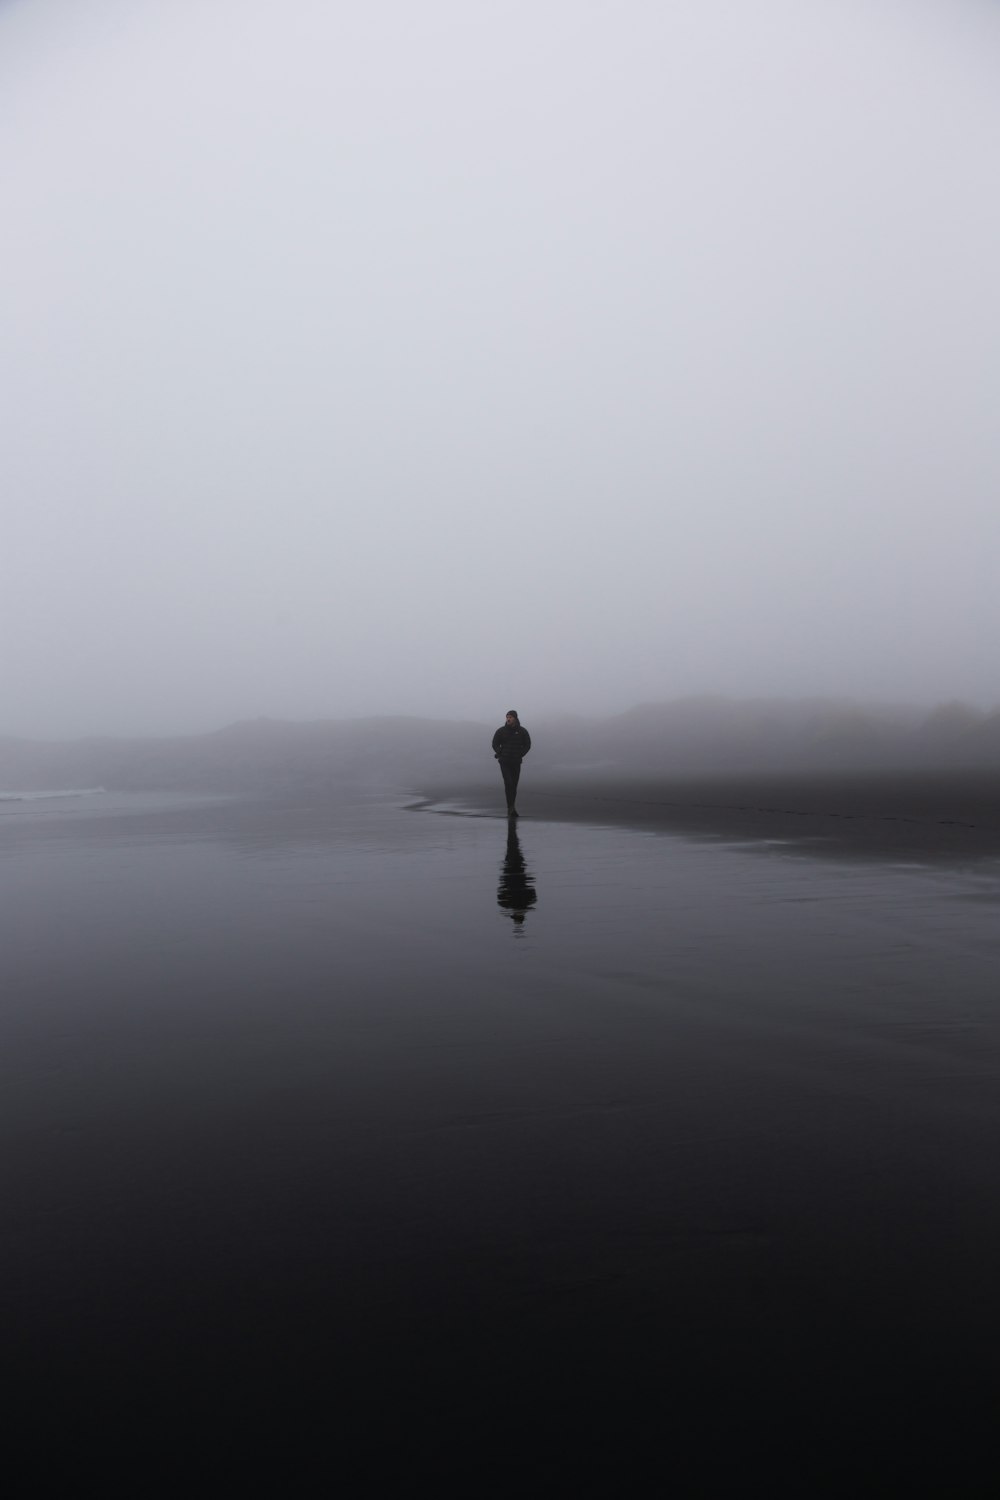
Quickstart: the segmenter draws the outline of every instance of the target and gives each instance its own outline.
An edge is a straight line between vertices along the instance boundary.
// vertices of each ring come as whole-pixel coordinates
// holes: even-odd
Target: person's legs
[[[500,765],[503,778],[506,801],[508,811],[514,807],[520,770],[520,762],[501,760]]]

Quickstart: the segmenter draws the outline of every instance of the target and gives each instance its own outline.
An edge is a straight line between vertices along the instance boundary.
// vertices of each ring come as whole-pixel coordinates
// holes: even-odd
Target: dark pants
[[[516,794],[521,767],[521,758],[511,759],[501,758],[499,762],[504,784],[507,808],[511,808],[515,805]]]

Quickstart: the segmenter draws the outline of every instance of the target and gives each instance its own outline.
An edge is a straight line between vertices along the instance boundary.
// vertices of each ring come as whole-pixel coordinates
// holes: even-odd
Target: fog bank
[[[639,706],[620,716],[541,719],[527,724],[535,740],[525,777],[548,785],[611,772],[669,777],[731,773],[939,769],[957,771],[1000,767],[1000,710],[988,713],[953,702],[929,711],[916,707],[817,700],[808,702],[700,698]],[[395,717],[301,723],[261,720],[234,724],[210,734],[187,737],[36,742],[8,738],[0,740],[0,791],[95,787],[111,790],[196,790],[205,792],[334,795],[369,790],[402,794],[445,785],[498,780],[489,743],[496,723]]]
[[[1000,200],[994,188],[1000,141],[1000,9],[971,0],[784,0],[598,4],[574,0],[278,5],[272,0],[36,0],[0,6],[0,159],[6,216],[0,394],[6,418],[0,477],[5,505],[0,624],[8,647],[0,731],[30,737],[191,733],[262,714],[296,720],[392,713],[488,721],[512,702],[532,715],[624,712],[632,703],[695,694],[996,702],[1000,462],[993,394],[1000,386]]]

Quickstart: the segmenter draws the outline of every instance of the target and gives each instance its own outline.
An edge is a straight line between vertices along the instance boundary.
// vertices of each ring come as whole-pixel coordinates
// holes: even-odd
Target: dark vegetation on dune
[[[536,739],[531,761],[533,777],[543,780],[616,774],[668,777],[700,775],[986,770],[1000,766],[1000,711],[985,712],[955,702],[934,708],[814,701],[691,698],[642,706],[609,718],[524,716]],[[95,738],[61,743],[0,738],[0,788],[25,790],[99,785],[110,790],[173,790],[219,792],[321,792],[343,786],[386,787],[403,791],[492,775],[489,741],[495,724],[404,717],[379,717],[304,723],[257,719],[196,736],[139,739]]]

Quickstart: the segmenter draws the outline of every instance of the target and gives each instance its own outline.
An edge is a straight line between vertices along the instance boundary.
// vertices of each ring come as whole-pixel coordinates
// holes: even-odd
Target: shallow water
[[[10,1345],[23,1365],[86,1394],[119,1382],[116,1399],[140,1404],[151,1383],[274,1403],[290,1381],[300,1410],[347,1385],[363,1417],[373,1392],[412,1411],[443,1401],[471,1447],[487,1445],[497,1410],[518,1391],[555,1456],[594,1419],[632,1442],[664,1402],[691,1423],[747,1415],[764,1441],[796,1411],[806,1475],[829,1424],[870,1447],[872,1410],[884,1435],[932,1408],[941,1432],[963,1426],[967,1457],[994,1388],[989,1370],[998,1323],[1000,1093],[1000,871],[816,862],[771,850],[568,824],[505,821],[373,798],[339,806],[305,807],[121,795],[5,806],[0,826],[3,1109],[7,1142],[5,1275]],[[456,1423],[426,1419],[438,1461],[456,1450]]]

